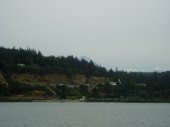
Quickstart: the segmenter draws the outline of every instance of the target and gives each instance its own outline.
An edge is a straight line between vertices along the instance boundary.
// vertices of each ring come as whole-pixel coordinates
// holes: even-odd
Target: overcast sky
[[[143,71],[151,71],[170,70],[170,0],[0,0],[0,45],[7,47],[21,47],[25,48],[28,47],[41,50],[44,55],[49,55],[62,56],[73,55],[78,57],[85,56],[92,59],[97,63],[108,68],[113,68],[114,70],[116,66],[121,69]]]

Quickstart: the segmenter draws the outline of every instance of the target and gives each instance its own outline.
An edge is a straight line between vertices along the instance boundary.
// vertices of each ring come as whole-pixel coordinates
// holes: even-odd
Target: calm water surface
[[[32,103],[0,103],[0,127],[170,127],[170,104],[166,104],[142,103],[61,103],[57,102],[49,103],[44,102],[42,103],[36,102]]]

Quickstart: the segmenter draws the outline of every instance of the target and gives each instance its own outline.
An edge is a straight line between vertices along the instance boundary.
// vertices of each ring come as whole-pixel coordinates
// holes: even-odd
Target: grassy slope
[[[28,74],[25,73],[21,74],[14,74],[12,75],[12,79],[16,81],[23,82],[37,83],[41,84],[41,83],[53,85],[58,84],[67,84],[78,85],[85,84],[87,79],[86,76],[82,75],[76,75],[72,77],[71,78],[65,75],[60,75],[56,73],[54,74],[47,74],[43,75],[33,74]],[[89,84],[94,84],[95,86],[95,84],[103,82],[108,81],[108,79],[103,77],[97,77],[93,76],[89,78],[88,81]]]
[[[79,85],[86,84],[87,82],[88,81],[88,84],[95,85],[99,83],[102,83],[110,80],[106,79],[108,78],[103,77],[99,77],[93,76],[89,77],[89,79],[87,80],[86,76],[84,75],[79,75],[79,74],[72,76],[74,77],[69,77],[65,75],[60,75],[56,73],[50,74],[45,74],[41,75],[37,74],[23,73],[21,74],[12,74],[11,78],[13,81],[17,81],[23,83],[24,83],[32,85],[38,85],[55,86],[56,84]],[[2,73],[0,71],[0,83],[7,83]]]

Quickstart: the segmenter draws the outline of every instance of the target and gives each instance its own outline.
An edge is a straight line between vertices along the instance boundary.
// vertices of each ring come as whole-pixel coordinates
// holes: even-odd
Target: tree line
[[[39,74],[46,73],[62,73],[71,76],[75,74],[82,74],[88,76],[94,75],[97,76],[102,76],[106,77],[109,74],[105,68],[95,64],[94,63],[91,59],[91,61],[87,61],[84,59],[80,59],[71,55],[66,57],[62,56],[57,57],[53,56],[45,56],[39,51],[35,51],[37,50],[26,48],[28,49],[21,49],[23,48],[16,49],[14,46],[12,49],[8,48],[0,47],[0,69],[5,71],[7,71],[10,73],[14,73],[12,72],[19,73],[27,72],[34,73],[41,73]],[[4,69],[5,66],[5,70]]]
[[[72,56],[66,56],[68,57],[60,56],[59,57],[53,56],[45,56],[39,51],[32,49],[27,48],[26,50],[21,48],[17,49],[15,47],[9,48],[0,47],[0,70],[3,74],[8,84],[0,83],[0,95],[7,95],[7,96],[27,93],[28,95],[31,94],[30,91],[35,91],[37,90],[44,91],[44,93],[40,93],[45,96],[49,96],[53,95],[52,89],[57,94],[55,95],[61,98],[85,96],[89,98],[162,98],[166,99],[170,98],[170,71],[162,72],[130,72],[115,70],[111,70],[113,69],[108,70],[101,66],[97,65],[92,61],[87,61],[84,59],[80,59],[76,57]],[[90,87],[82,85],[77,88],[68,88],[65,86],[59,86],[57,85],[50,88],[43,86],[33,86],[26,84],[14,81],[10,78],[13,73],[36,73],[40,74],[52,73],[65,74],[71,78],[76,74],[81,74],[86,76],[87,78],[91,76],[99,76],[108,78],[110,82],[98,83],[98,85]],[[116,86],[109,84],[112,82],[116,82]]]

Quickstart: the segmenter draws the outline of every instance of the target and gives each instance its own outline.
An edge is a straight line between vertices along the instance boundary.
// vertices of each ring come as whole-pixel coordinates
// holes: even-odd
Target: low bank
[[[14,96],[10,97],[0,97],[0,102],[116,102],[133,103],[170,103],[170,99],[128,99],[112,98],[104,98],[100,99],[94,98],[88,98],[84,100],[78,99],[61,99],[54,97],[21,97]]]

